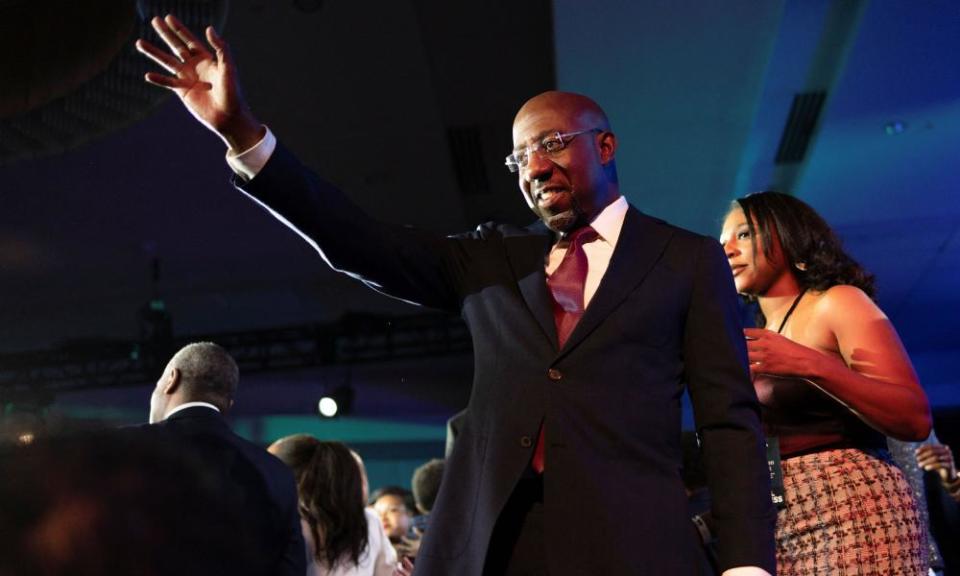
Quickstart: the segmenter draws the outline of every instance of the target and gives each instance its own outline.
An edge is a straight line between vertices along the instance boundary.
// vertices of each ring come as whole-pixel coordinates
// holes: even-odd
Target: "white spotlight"
[[[339,410],[338,402],[333,398],[325,395],[318,403],[318,409],[321,416],[328,418],[332,418],[336,416]]]

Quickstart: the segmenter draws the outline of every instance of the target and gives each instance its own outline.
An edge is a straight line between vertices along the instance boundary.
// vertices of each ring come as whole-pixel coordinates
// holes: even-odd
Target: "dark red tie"
[[[591,227],[587,226],[575,230],[569,237],[569,246],[559,266],[547,279],[547,284],[553,297],[554,303],[553,309],[558,339],[558,346],[561,350],[573,331],[584,311],[584,288],[588,267],[587,258],[582,245],[598,238],[598,233]],[[538,474],[544,471],[544,430],[541,425],[531,465]]]

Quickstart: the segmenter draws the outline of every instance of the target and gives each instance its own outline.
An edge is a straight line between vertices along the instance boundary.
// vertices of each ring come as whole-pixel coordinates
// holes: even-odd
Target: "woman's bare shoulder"
[[[874,301],[860,288],[850,285],[835,285],[823,291],[812,293],[816,301],[815,306],[819,312],[847,316],[854,314],[867,314],[871,316],[883,315],[882,311]]]
[[[834,334],[858,326],[875,325],[876,321],[889,322],[885,314],[869,296],[859,288],[849,285],[835,285],[823,291],[812,292],[810,296],[813,302],[811,303],[809,321],[814,325],[820,326],[827,331]]]

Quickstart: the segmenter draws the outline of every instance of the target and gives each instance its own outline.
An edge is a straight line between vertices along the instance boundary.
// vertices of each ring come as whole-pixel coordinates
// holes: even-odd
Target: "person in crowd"
[[[418,552],[422,537],[426,531],[429,520],[429,514],[436,500],[443,474],[444,459],[433,459],[415,469],[411,479],[412,493],[415,513],[410,522],[410,529],[405,536],[401,537],[397,550],[402,550],[402,560],[412,563]],[[405,502],[409,501],[408,497]]]
[[[846,254],[831,228],[812,208],[790,195],[765,191],[737,199],[725,219],[720,240],[732,271],[737,291],[758,303],[757,328],[744,329],[754,385],[762,406],[763,421],[774,470],[775,497],[780,503],[776,531],[778,575],[787,576],[816,573],[843,574],[926,574],[925,531],[907,481],[888,456],[884,435],[907,441],[919,441],[930,435],[931,419],[927,399],[893,325],[871,298],[874,292],[873,278]]]
[[[946,576],[960,574],[960,549],[953,544],[960,541],[960,481],[957,477],[953,455],[948,445],[937,443],[925,443],[915,450],[914,457],[917,465],[926,472],[924,478],[931,531],[938,542]]]
[[[226,142],[236,186],[314,246],[330,265],[393,297],[461,315],[470,327],[476,359],[472,397],[447,466],[445,488],[441,490],[416,560],[417,576],[499,574],[695,574],[697,538],[685,514],[687,503],[680,477],[681,396],[686,387],[691,393],[718,525],[720,565],[727,575],[768,574],[774,570],[773,512],[756,396],[750,384],[735,292],[718,243],[641,213],[622,196],[615,160],[618,141],[602,108],[588,96],[551,90],[528,99],[513,122],[513,148],[505,162],[538,221],[526,227],[487,222],[470,233],[447,237],[374,220],[343,193],[305,168],[245,106],[227,44],[209,27],[204,44],[172,16],[151,21],[169,52],[141,39],[136,47],[168,72],[148,72],[146,80],[176,93],[191,113]]]
[[[365,464],[360,454],[351,448],[351,452],[360,469],[362,484],[362,501],[366,504],[369,500],[369,480]]]
[[[304,547],[297,510],[297,495],[291,473],[282,463],[263,449],[239,436],[231,430],[225,418],[233,404],[239,380],[239,370],[235,361],[225,349],[211,342],[196,342],[183,347],[168,362],[151,395],[149,422],[158,432],[177,438],[189,449],[198,452],[208,468],[224,480],[223,490],[228,493],[244,516],[245,524],[256,528],[255,534],[246,542],[235,543],[239,548],[255,551],[256,563],[247,567],[252,573],[302,575],[306,570]]]
[[[412,535],[413,518],[416,514],[416,508],[412,492],[400,486],[391,485],[379,488],[372,493],[369,500],[370,505],[378,515],[385,531],[392,543],[399,546],[404,538]]]
[[[391,576],[397,566],[397,556],[375,514],[366,509],[363,500],[363,477],[357,460],[351,450],[340,442],[324,442],[303,433],[278,439],[267,449],[294,470],[300,501],[301,525],[309,557],[308,576]]]
[[[922,445],[916,449],[916,462],[926,471],[932,471],[937,473],[942,486],[955,501],[960,502],[960,477],[957,473],[953,456],[950,447],[944,444],[932,443]]]
[[[443,477],[445,459],[431,459],[416,469],[412,475],[411,484],[416,510],[420,515],[428,516],[433,507],[438,495]]]
[[[925,471],[917,460],[917,449],[924,444],[938,443],[935,432],[931,432],[930,436],[922,442],[915,442],[903,441],[892,438],[887,438],[887,445],[894,462],[904,474],[909,484],[926,532],[929,571],[931,576],[942,576],[944,568],[944,559],[940,551],[939,543],[934,534],[928,505],[927,490],[927,482]]]

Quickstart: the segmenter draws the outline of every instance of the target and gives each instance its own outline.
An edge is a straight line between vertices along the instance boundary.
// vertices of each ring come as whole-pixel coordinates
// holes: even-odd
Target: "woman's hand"
[[[785,377],[804,378],[809,378],[812,373],[811,367],[818,362],[829,361],[833,359],[813,349],[795,342],[775,332],[766,329],[748,328],[743,331],[747,341],[747,348],[751,374],[752,378],[759,374]]]
[[[907,441],[921,441],[929,435],[931,423],[926,395],[920,387],[908,358],[892,326],[875,305],[861,291],[847,287],[835,287],[827,293],[814,310],[817,315],[811,322],[824,327],[837,344],[837,356],[800,344],[770,330],[751,328],[745,330],[751,375],[755,380],[758,375],[805,380],[844,406],[868,425],[888,436]]]

